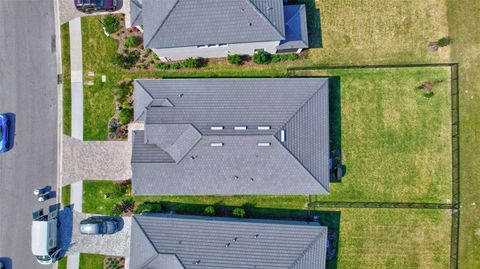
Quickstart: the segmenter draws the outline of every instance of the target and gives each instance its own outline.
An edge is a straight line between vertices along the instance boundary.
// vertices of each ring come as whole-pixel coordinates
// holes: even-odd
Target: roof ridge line
[[[319,238],[323,236],[323,232],[319,234],[318,234],[303,251],[299,257],[295,260],[289,268],[289,269],[293,269],[301,259],[305,257],[305,255],[312,247],[318,240]]]
[[[307,99],[295,112],[281,127],[275,134],[275,135],[279,133],[281,130],[282,129],[286,128],[285,127],[297,114],[309,101],[313,99],[318,92],[324,85],[324,84],[328,83],[328,78],[327,78],[324,83],[321,84],[317,89],[314,94]]]
[[[156,252],[157,254],[153,256],[144,263],[140,268],[144,268],[147,265],[157,257],[158,257],[159,253],[159,252],[151,240],[146,234],[145,231],[138,221],[135,216],[132,216],[132,218],[140,229],[142,231],[143,235],[148,241],[152,247]]]
[[[255,4],[253,4],[252,0],[246,0],[247,3],[267,22],[270,26],[274,28],[277,33],[284,39],[287,37],[279,31],[273,24],[265,15],[265,14],[258,9]],[[283,9],[282,12],[283,14]]]
[[[160,30],[161,28],[169,17],[174,9],[175,9],[178,4],[180,0],[176,0],[175,4],[172,7],[168,13],[165,17],[165,18],[159,26],[155,32],[152,36],[151,38],[145,46],[145,47],[149,48],[148,47],[152,41],[156,36]],[[142,8],[143,10],[143,6],[142,4]]]

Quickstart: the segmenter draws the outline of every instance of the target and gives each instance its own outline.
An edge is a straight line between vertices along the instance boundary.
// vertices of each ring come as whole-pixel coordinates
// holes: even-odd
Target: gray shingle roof
[[[133,192],[138,195],[173,194],[289,194],[326,193],[329,187],[329,173],[328,80],[324,78],[291,78],[287,79],[208,79],[136,80],[134,86],[135,104],[135,116],[141,115],[145,110],[145,133],[136,131],[132,156]],[[168,106],[152,107],[154,100],[168,100]],[[281,142],[281,131],[286,133],[286,140]],[[246,127],[246,130],[235,130],[235,127]],[[221,147],[212,147],[216,143],[221,143]],[[151,104],[145,109],[145,103]]]
[[[134,25],[140,26],[143,25],[142,14],[142,0],[130,0],[130,8],[131,24]]]
[[[280,42],[280,45],[276,48],[280,50],[287,49],[308,48],[308,33],[307,24],[306,9],[305,5],[286,5],[284,8],[285,26],[286,38]]]
[[[145,268],[156,269],[164,268],[207,269],[260,268],[265,269],[321,269],[325,268],[326,259],[327,227],[319,226],[317,222],[309,224],[302,222],[220,218],[171,215],[160,214],[155,216],[133,216],[132,223],[130,262],[130,269],[137,269]]]
[[[151,48],[165,48],[178,47],[225,43],[242,43],[268,41],[279,41],[285,39],[285,31],[283,5],[283,0],[231,0],[227,1],[221,0],[143,0],[143,6],[142,17],[143,21],[145,46]]]

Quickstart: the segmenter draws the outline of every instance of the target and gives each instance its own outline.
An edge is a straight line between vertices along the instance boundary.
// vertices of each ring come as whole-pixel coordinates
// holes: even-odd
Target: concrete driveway
[[[123,222],[121,230],[115,234],[107,235],[80,235],[79,228],[80,221],[94,215],[81,213],[73,210],[73,219],[71,237],[71,242],[66,254],[89,253],[107,255],[129,257],[130,247],[130,237],[131,217],[122,217]]]

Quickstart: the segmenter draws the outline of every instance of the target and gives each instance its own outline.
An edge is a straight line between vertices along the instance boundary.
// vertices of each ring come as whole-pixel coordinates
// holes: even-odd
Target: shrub
[[[181,62],[181,66],[185,68],[196,68],[200,67],[200,59],[196,58],[193,58],[191,57],[186,59]]]
[[[113,184],[113,190],[111,194],[113,197],[118,198],[122,197],[126,194],[127,188],[128,187],[124,184]]]
[[[117,84],[115,88],[113,90],[114,97],[116,102],[122,106],[131,106],[130,100],[132,95],[133,95],[133,82],[134,81],[131,80],[127,81],[123,81]]]
[[[133,117],[133,109],[129,108],[122,108],[119,115],[119,120],[122,125],[124,125],[129,124]]]
[[[449,45],[451,42],[451,38],[448,36],[440,38],[437,42],[437,44],[439,47],[443,47]]]
[[[116,33],[120,28],[120,22],[117,16],[112,15],[108,15],[103,18],[103,23],[105,30],[108,34]]]
[[[216,214],[215,210],[213,206],[209,206],[205,208],[203,212],[204,215],[212,216]]]
[[[151,53],[151,49],[149,48],[147,48],[144,52],[143,56],[146,57]]]
[[[157,61],[159,61],[160,60],[157,54],[153,53],[153,59]]]
[[[232,54],[234,55],[229,55],[228,54],[227,59],[230,64],[238,65],[240,65],[244,62],[243,61],[241,56],[237,54]]]
[[[118,204],[116,204],[112,207],[111,211],[111,215],[114,216],[119,216],[123,213],[123,209],[122,205]]]
[[[253,56],[253,62],[257,64],[266,64],[270,63],[271,59],[271,54],[268,53],[263,50],[258,50],[260,51],[256,51]]]
[[[289,53],[291,54],[287,54],[287,59],[290,60],[295,60],[299,59],[299,55],[295,53]]]
[[[289,53],[291,54],[278,54],[272,55],[271,63],[272,62],[276,62],[292,60],[297,60],[299,57],[299,55],[294,53]]]
[[[141,204],[136,208],[135,212],[136,214],[149,213],[159,213],[163,211],[162,206],[160,203],[156,203],[146,202]]]
[[[123,68],[128,69],[134,66],[138,60],[139,58],[136,52],[132,51],[134,52],[130,52],[128,55],[120,54],[117,53],[112,56],[112,62],[117,66]]]
[[[176,63],[174,63],[170,65],[170,68],[173,69],[180,69],[182,66],[182,64],[178,62]]]
[[[170,69],[170,65],[165,63],[157,63],[159,64],[155,64],[155,67],[162,70],[166,70]]]
[[[129,48],[133,47],[137,47],[140,43],[140,38],[136,36],[130,36],[126,38],[124,43],[125,47]]]
[[[245,214],[245,210],[242,208],[235,208],[233,211],[233,216],[237,218],[244,218]]]
[[[117,214],[117,216],[122,214],[123,213],[127,213],[132,212],[135,207],[135,201],[131,198],[127,199],[125,199],[120,202],[120,203],[115,205],[114,208],[116,208],[115,211],[117,213],[121,210],[120,214]]]

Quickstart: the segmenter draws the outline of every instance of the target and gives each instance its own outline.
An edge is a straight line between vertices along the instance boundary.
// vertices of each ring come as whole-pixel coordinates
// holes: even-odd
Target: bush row
[[[199,68],[201,65],[201,60],[198,58],[188,58],[184,60],[174,63],[169,64],[167,63],[159,63],[155,64],[155,67],[162,70],[167,70],[185,68]]]

